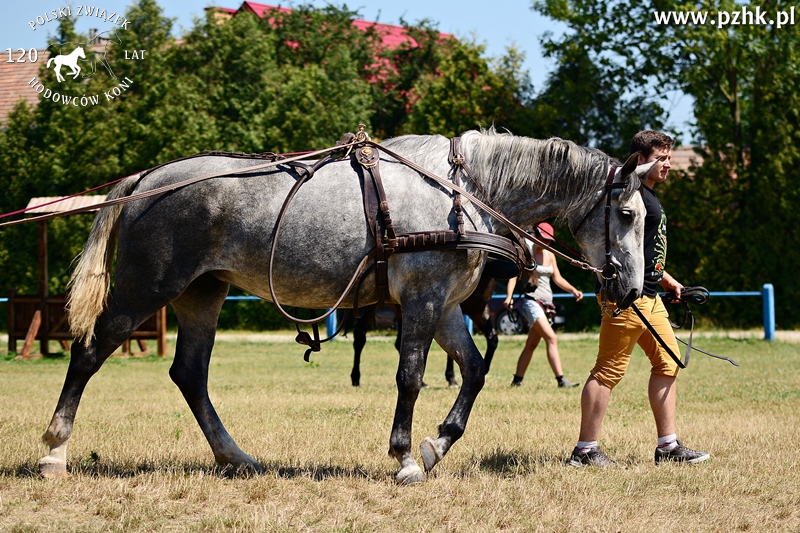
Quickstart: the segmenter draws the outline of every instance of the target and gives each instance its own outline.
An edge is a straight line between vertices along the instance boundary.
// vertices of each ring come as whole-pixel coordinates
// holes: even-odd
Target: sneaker
[[[617,465],[617,463],[609,458],[599,447],[595,447],[586,452],[582,452],[578,447],[575,447],[569,460],[568,459],[568,464],[577,467],[595,466],[601,468],[612,467]]]
[[[566,379],[567,378],[562,378],[558,383],[558,387],[561,388],[567,388],[576,387],[580,385],[580,382],[572,382]]]
[[[699,463],[709,459],[710,455],[709,453],[696,451],[682,445],[679,439],[677,442],[677,446],[670,450],[663,451],[657,447],[655,451],[655,464],[657,465],[663,462],[668,461],[681,462],[691,464]]]

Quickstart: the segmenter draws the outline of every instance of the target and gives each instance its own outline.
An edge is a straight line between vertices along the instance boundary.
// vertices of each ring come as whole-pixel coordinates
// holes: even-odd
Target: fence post
[[[768,283],[763,285],[762,292],[763,316],[763,321],[765,334],[764,339],[768,341],[774,341],[775,337],[775,322],[774,299],[774,289],[772,284]]]
[[[332,336],[337,329],[337,324],[336,311],[326,318],[326,329],[328,337]]]
[[[471,336],[473,333],[473,321],[468,315],[464,315],[464,317],[465,323],[470,334]]]

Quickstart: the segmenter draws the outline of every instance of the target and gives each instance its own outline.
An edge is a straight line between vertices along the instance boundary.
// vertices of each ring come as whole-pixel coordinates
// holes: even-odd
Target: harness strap
[[[0,227],[16,225],[29,222],[47,220],[68,215],[88,212],[115,205],[123,204],[173,191],[201,181],[228,176],[243,178],[242,174],[277,166],[281,164],[288,164],[296,161],[312,159],[316,156],[327,154],[354,146],[356,141],[352,140],[347,143],[309,153],[288,158],[277,158],[268,162],[248,167],[219,172],[213,172],[151,190],[122,197],[83,207],[0,223]],[[181,158],[161,164],[129,177],[138,177],[140,180],[155,170],[171,163],[209,155],[201,153]]]
[[[313,172],[303,174],[296,182],[285,199],[278,216],[273,232],[268,271],[268,282],[271,298],[276,308],[283,317],[297,324],[304,324],[309,325],[317,324],[325,319],[338,309],[342,302],[359,279],[368,262],[374,256],[370,253],[364,257],[359,264],[344,291],[332,308],[319,317],[311,319],[302,319],[292,316],[280,305],[275,292],[273,274],[273,270],[276,246],[281,227],[286,209],[299,189],[313,174]],[[331,160],[332,156],[328,155],[314,164],[312,168],[316,170]]]
[[[463,166],[464,158],[460,150],[460,137],[455,137],[450,139],[450,147],[448,156],[448,160],[453,168],[453,183],[458,186],[461,186],[461,174]],[[453,196],[453,205],[456,216],[458,234],[464,234],[464,220],[462,202],[460,193],[455,192]]]
[[[524,255],[524,248],[505,237],[493,234],[469,231],[460,234],[451,230],[443,230],[439,231],[413,232],[398,234],[396,239],[388,243],[394,253],[406,253],[432,249],[436,250],[455,249],[462,250],[479,249],[504,258],[519,266],[523,264]]]
[[[570,264],[581,269],[598,273],[602,273],[602,268],[595,267],[587,262],[573,258],[556,249],[523,229],[493,208],[474,196],[460,186],[456,185],[389,149],[384,146],[382,148],[384,152],[410,168],[431,179],[446,188],[460,193],[480,209],[493,217],[507,227],[512,234],[534,242],[539,246],[550,251]],[[374,141],[367,141],[367,144],[375,145]],[[531,256],[527,252],[526,257]]]
[[[475,178],[461,150],[461,137],[455,137],[450,140],[450,147],[448,160],[454,168],[454,178],[453,182],[456,187],[461,187],[460,174],[462,170],[469,178],[474,186],[486,200],[489,205],[491,202],[490,197]],[[513,239],[522,251],[524,259],[522,263],[517,259],[512,259],[517,265],[520,271],[524,269],[530,271],[534,269],[536,265],[529,249],[525,244],[523,236],[513,228],[508,227]],[[454,187],[454,208],[457,202],[457,218],[459,225],[459,233],[464,233],[463,228],[463,221],[461,193]],[[474,202],[474,198],[469,195],[466,197]]]
[[[376,278],[376,289],[379,305],[383,305],[388,294],[388,260],[391,250],[385,248],[385,241],[397,238],[395,232],[390,214],[389,206],[379,170],[380,153],[376,147],[364,145],[359,147],[355,151],[355,158],[363,170],[361,173],[363,186],[365,211],[370,229],[374,236],[376,244],[375,270]],[[366,175],[370,177],[369,183]]]

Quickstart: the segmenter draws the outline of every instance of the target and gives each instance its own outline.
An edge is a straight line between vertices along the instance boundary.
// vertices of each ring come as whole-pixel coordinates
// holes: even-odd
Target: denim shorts
[[[545,312],[541,305],[538,304],[535,300],[528,298],[523,298],[522,305],[522,312],[530,327],[541,317],[546,317]]]

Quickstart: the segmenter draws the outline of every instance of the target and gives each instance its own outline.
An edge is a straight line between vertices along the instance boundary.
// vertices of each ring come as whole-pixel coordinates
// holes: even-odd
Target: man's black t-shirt
[[[644,228],[644,251],[645,267],[644,294],[648,296],[656,296],[665,267],[667,248],[667,218],[662,206],[655,192],[644,185],[641,190],[643,199],[646,209],[646,214]]]

